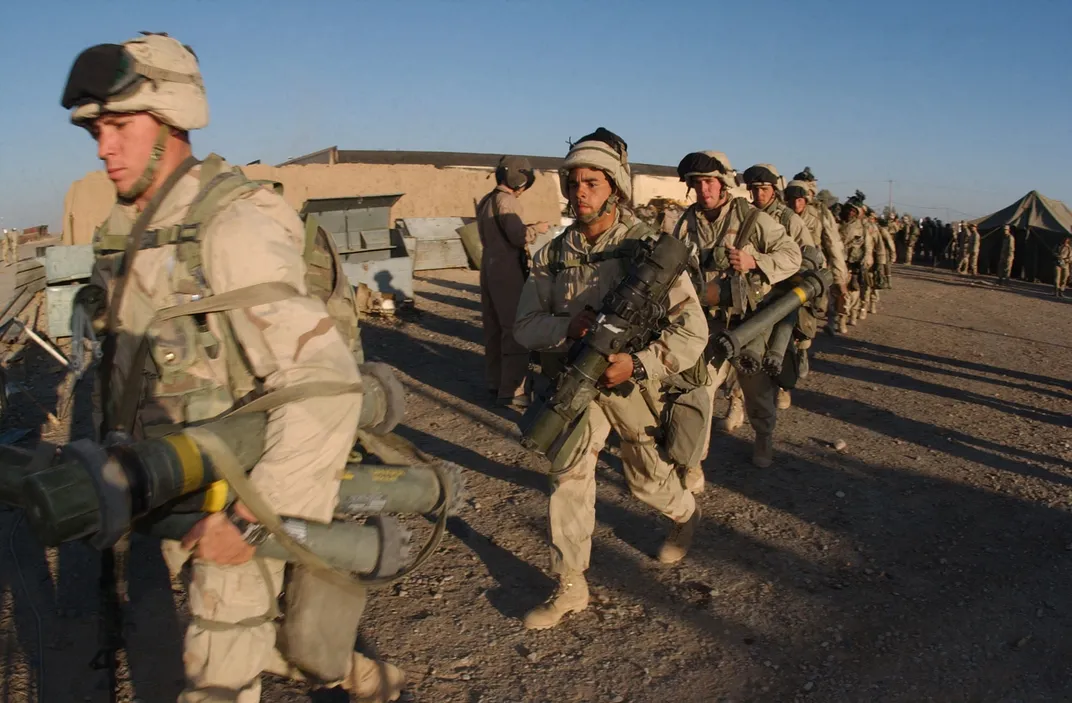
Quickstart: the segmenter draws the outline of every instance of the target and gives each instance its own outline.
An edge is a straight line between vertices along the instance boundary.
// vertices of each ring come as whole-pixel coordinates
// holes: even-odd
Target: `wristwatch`
[[[636,382],[647,380],[647,374],[646,370],[636,354],[630,354],[633,363],[632,380]]]
[[[235,503],[231,503],[226,509],[225,514],[233,525],[238,529],[242,536],[243,541],[252,546],[256,547],[264,543],[272,533],[262,524],[249,521],[237,514],[234,509]]]

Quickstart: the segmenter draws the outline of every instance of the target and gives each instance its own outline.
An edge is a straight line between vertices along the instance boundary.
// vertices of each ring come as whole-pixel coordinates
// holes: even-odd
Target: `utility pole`
[[[888,211],[889,216],[892,217],[893,214],[892,197],[893,179],[888,180],[889,186]]]

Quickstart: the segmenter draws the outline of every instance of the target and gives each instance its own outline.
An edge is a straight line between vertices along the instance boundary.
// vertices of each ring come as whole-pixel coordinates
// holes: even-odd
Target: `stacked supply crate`
[[[93,245],[72,245],[70,246],[52,246],[45,250],[46,299],[48,314],[48,333],[52,340],[71,336],[71,315],[74,297],[89,281],[94,261]]]

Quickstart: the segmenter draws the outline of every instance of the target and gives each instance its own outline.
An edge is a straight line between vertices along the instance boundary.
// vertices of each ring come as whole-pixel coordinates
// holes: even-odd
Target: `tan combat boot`
[[[701,494],[705,489],[705,476],[702,468],[697,466],[680,469],[683,473],[682,480],[683,486],[693,494]]]
[[[340,686],[350,693],[353,699],[359,703],[386,703],[397,700],[403,691],[405,680],[405,673],[397,667],[385,662],[372,660],[354,651],[351,672]]]
[[[570,574],[558,576],[558,584],[554,592],[548,600],[525,615],[523,623],[525,628],[541,630],[553,627],[568,613],[583,611],[588,606],[589,594],[587,583],[583,574]]]
[[[743,401],[739,396],[735,395],[731,399],[730,407],[726,416],[720,420],[720,427],[722,431],[728,433],[732,432],[743,425],[745,417],[745,413]]]
[[[754,465],[760,468],[767,468],[771,466],[773,462],[773,440],[771,435],[757,434],[755,438],[752,461]]]
[[[872,300],[869,306],[869,312],[872,314],[877,314],[877,301]]]
[[[848,331],[846,321],[844,317],[838,317],[838,333],[843,334],[847,334]]]
[[[858,314],[857,310],[853,310],[849,315],[848,324],[850,326],[857,326]]]
[[[692,515],[687,521],[682,523],[674,522],[669,533],[658,554],[658,559],[661,563],[668,564],[676,563],[685,557],[693,539],[697,525],[701,517],[701,510],[697,504]]]
[[[868,311],[867,309],[868,305],[861,303],[858,314],[858,320],[862,321],[866,319]]]
[[[791,394],[789,390],[778,388],[776,405],[778,409],[787,409],[791,407]]]

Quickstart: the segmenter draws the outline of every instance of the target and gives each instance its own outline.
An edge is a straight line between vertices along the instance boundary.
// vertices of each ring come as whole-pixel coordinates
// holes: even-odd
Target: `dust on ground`
[[[363,623],[360,648],[401,666],[410,674],[409,700],[427,702],[598,701],[906,701],[1066,701],[1072,699],[1072,598],[1072,421],[1072,304],[1050,297],[1045,287],[1019,283],[1002,288],[924,267],[896,267],[895,290],[883,292],[880,311],[840,338],[817,340],[810,376],[793,395],[793,409],[779,413],[775,467],[760,471],[750,465],[751,430],[715,436],[707,466],[708,489],[699,499],[704,518],[688,558],[669,568],[652,559],[668,525],[627,493],[617,458],[608,452],[600,464],[596,530],[591,570],[592,606],[548,631],[526,632],[519,617],[549,594],[545,519],[547,484],[540,461],[518,445],[514,415],[491,407],[484,392],[478,273],[436,270],[418,279],[415,314],[364,321],[366,355],[394,365],[408,390],[409,414],[401,433],[429,452],[465,467],[472,497],[431,564],[406,581],[373,595]],[[0,513],[0,703],[36,700],[39,679],[45,683],[44,701],[106,701],[101,675],[86,668],[96,649],[96,557],[78,543],[47,551],[38,546],[13,511]],[[181,686],[182,591],[173,589],[151,541],[136,540],[123,697],[149,702],[173,700]],[[11,376],[29,379],[38,402],[51,409],[60,375],[44,355],[30,348]],[[342,701],[338,692],[309,695],[299,686],[266,675],[264,701]],[[18,395],[0,429],[38,426],[43,413]],[[60,426],[45,435],[62,442],[68,431]]]

